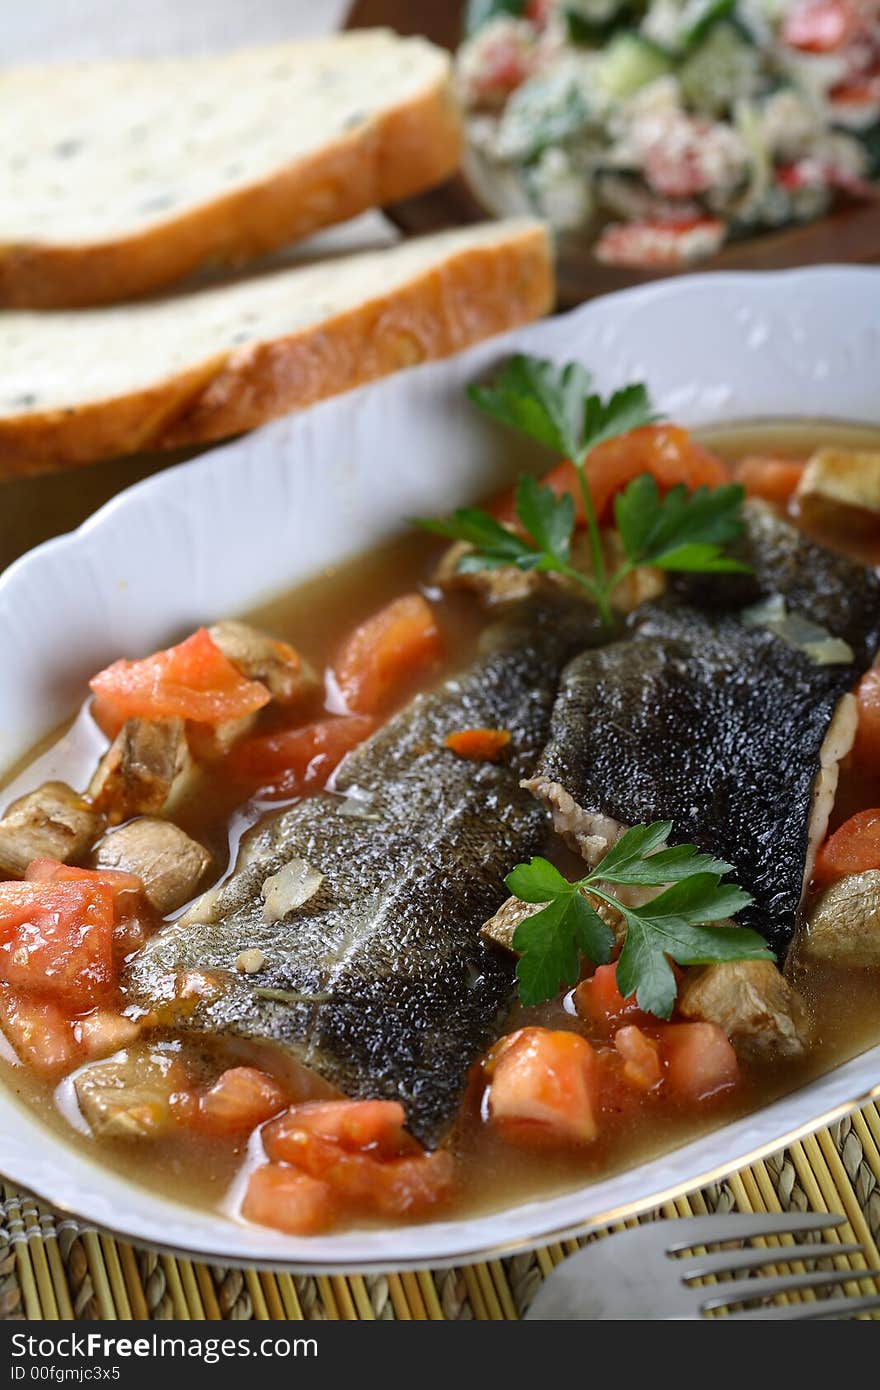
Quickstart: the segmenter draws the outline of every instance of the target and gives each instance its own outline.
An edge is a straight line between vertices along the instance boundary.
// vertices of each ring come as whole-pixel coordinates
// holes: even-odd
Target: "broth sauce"
[[[741,1082],[735,1089],[694,1109],[664,1099],[620,1117],[591,1144],[572,1151],[528,1150],[501,1139],[479,1116],[480,1087],[470,1087],[452,1140],[462,1183],[454,1214],[465,1215],[551,1194],[638,1163],[795,1089],[880,1040],[880,972],[811,964],[798,981],[812,1018],[815,1039],[804,1058],[765,1064],[741,1062]],[[342,637],[357,623],[401,593],[422,589],[435,605],[447,652],[442,670],[433,670],[430,683],[468,664],[487,618],[471,596],[442,593],[431,586],[431,574],[443,546],[415,533],[324,573],[247,616],[248,620],[296,646],[318,670],[327,666]],[[82,1132],[69,1080],[56,1087],[22,1068],[0,1033],[0,1081],[71,1145],[93,1154],[98,1147],[102,1161],[138,1183],[191,1206],[228,1209],[248,1145],[181,1132],[147,1142],[97,1141]],[[202,765],[165,813],[207,847],[221,866],[232,860],[243,832],[282,803],[254,800],[241,804],[240,791],[218,765]],[[764,423],[702,432],[701,440],[731,462],[751,452],[803,458],[820,444],[880,449],[879,432],[822,422],[791,424]],[[53,735],[8,778],[4,802],[41,781],[33,760],[78,788],[84,785],[106,743],[84,711],[72,728]],[[167,1046],[184,1054],[191,1072],[209,1082],[227,1066],[243,1062],[280,1073],[277,1056],[270,1047],[229,1041],[201,1045],[170,1041]],[[834,824],[863,807],[880,805],[880,776],[844,768],[834,814]],[[527,1024],[586,1031],[563,999],[526,1010],[516,1004],[504,1025],[505,1033]],[[859,536],[855,549],[864,562],[880,563],[880,536]],[[565,869],[575,867],[568,851],[551,837],[546,851]],[[826,534],[816,537],[840,548],[842,537]]]

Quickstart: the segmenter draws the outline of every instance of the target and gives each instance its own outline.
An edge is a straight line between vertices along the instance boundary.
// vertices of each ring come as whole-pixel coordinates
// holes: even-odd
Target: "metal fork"
[[[817,1296],[809,1301],[767,1303],[773,1296],[877,1279],[880,1270],[846,1268],[763,1274],[724,1281],[724,1276],[797,1262],[807,1264],[863,1252],[862,1245],[819,1240],[770,1248],[749,1246],[706,1253],[691,1253],[708,1246],[781,1235],[804,1236],[842,1225],[846,1218],[835,1214],[732,1214],[650,1222],[592,1242],[564,1261],[549,1274],[530,1305],[525,1318],[546,1320],[699,1319],[712,1310],[740,1305],[726,1315],[737,1320],[779,1320],[845,1318],[880,1307],[880,1292],[846,1296]],[[692,1281],[708,1278],[722,1281],[699,1285]],[[742,1307],[763,1300],[762,1306]]]

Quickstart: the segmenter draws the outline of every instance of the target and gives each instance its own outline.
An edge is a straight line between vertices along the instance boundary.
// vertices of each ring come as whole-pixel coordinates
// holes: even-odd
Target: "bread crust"
[[[541,316],[552,308],[555,290],[552,253],[547,232],[536,223],[505,237],[500,224],[498,242],[464,247],[398,287],[287,336],[248,345],[214,357],[149,388],[123,397],[0,419],[0,479],[44,472],[115,456],[210,442],[250,429],[280,415],[386,375],[402,367],[447,356],[485,338]]]
[[[208,265],[237,265],[367,210],[413,195],[442,181],[457,169],[462,150],[462,122],[448,76],[412,99],[369,120],[327,146],[255,182],[130,235],[107,241],[64,246],[37,243],[0,245],[0,307],[26,309],[77,308],[106,304],[143,296]]]

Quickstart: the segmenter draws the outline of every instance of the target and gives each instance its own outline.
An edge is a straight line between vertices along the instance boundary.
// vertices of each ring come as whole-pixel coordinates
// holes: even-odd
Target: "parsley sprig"
[[[590,453],[599,443],[658,420],[643,384],[630,385],[606,398],[590,392],[590,375],[578,362],[559,367],[549,361],[519,353],[508,361],[492,386],[468,388],[474,404],[497,420],[520,431],[568,459],[574,464],[589,535],[593,573],[586,574],[571,564],[571,550],[575,527],[575,503],[570,493],[559,496],[530,476],[521,477],[515,490],[515,510],[520,530],[512,531],[481,508],[461,508],[444,520],[422,520],[419,524],[432,532],[472,547],[458,562],[461,573],[515,566],[523,570],[556,573],[588,590],[608,626],[613,622],[610,600],[613,591],[637,566],[650,565],[666,570],[715,572],[743,570],[747,567],[721,553],[723,545],[742,533],[741,508],[743,488],[731,484],[712,490],[702,487],[691,493],[682,485],[674,487],[661,500],[655,480],[648,473],[637,477],[615,500],[615,517],[626,559],[612,574],[608,574],[585,466]]]
[[[514,868],[505,881],[511,893],[526,903],[547,905],[521,922],[513,935],[513,948],[521,953],[517,968],[521,1001],[528,1006],[555,996],[560,987],[577,983],[583,958],[595,966],[610,961],[615,936],[585,895],[615,908],[625,920],[625,939],[617,964],[617,985],[625,998],[635,994],[640,1008],[662,1018],[670,1017],[678,989],[670,960],[686,966],[733,960],[775,959],[773,953],[755,931],[735,925],[708,926],[731,917],[752,902],[751,896],[735,884],[721,882],[732,866],[688,844],[665,846],[673,827],[668,820],[630,828],[592,871],[576,882],[569,881],[547,860],[538,856]],[[664,890],[642,907],[628,908],[608,891],[606,885],[635,885],[660,887]]]

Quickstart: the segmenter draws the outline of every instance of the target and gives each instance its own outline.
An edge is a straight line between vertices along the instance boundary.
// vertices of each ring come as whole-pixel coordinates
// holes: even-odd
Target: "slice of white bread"
[[[530,218],[477,225],[405,242],[389,248],[271,272],[223,286],[132,305],[52,312],[11,311],[0,315],[0,478],[43,471],[118,455],[213,440],[252,428],[278,415],[416,363],[449,355],[483,338],[539,316],[553,305],[554,283],[551,249],[545,225]]]
[[[214,56],[0,69],[0,306],[49,308],[102,304],[150,292],[207,263],[238,263],[363,211],[421,191],[448,176],[458,164],[461,146],[460,120],[452,93],[449,55],[421,38],[401,38],[388,30],[368,30]]]

